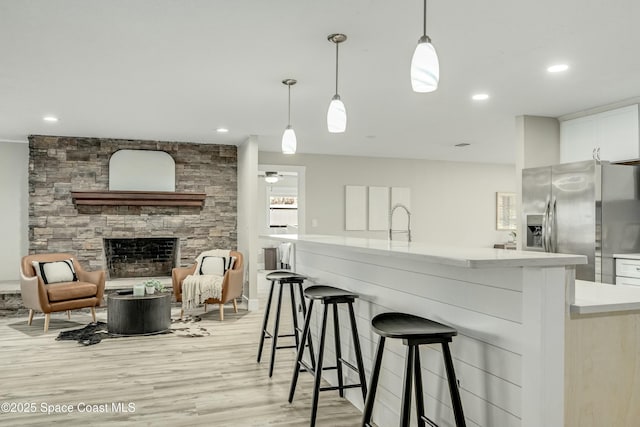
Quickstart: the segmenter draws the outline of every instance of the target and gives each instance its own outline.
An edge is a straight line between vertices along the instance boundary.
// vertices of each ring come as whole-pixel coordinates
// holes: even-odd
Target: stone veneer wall
[[[107,269],[102,238],[174,237],[179,239],[180,264],[189,265],[201,251],[214,248],[237,249],[237,150],[236,146],[169,142],[48,136],[29,136],[29,253],[68,252],[76,255],[83,266],[88,270]],[[120,149],[156,150],[168,152],[176,163],[176,192],[206,192],[205,207],[107,206],[74,206],[70,191],[108,190],[109,160],[111,155]]]

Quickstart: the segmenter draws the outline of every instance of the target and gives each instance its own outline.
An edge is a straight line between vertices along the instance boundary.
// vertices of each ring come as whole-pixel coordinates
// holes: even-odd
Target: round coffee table
[[[166,331],[170,328],[171,320],[171,294],[166,293],[139,296],[112,294],[108,295],[107,326],[109,332],[118,335],[134,335],[160,333]]]

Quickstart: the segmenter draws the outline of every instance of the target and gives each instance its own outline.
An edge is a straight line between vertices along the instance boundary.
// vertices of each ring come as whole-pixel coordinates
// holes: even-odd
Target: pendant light
[[[435,91],[437,89],[439,80],[439,61],[434,47],[431,43],[431,39],[426,34],[426,0],[424,0],[423,34],[420,38],[412,58],[411,67],[411,82],[413,91],[422,93]]]
[[[330,103],[327,115],[327,123],[328,131],[332,133],[345,133],[347,120],[346,109],[338,94],[338,46],[347,39],[347,36],[343,34],[332,34],[328,36],[328,40],[336,44],[336,87],[335,94]]]
[[[297,141],[296,137],[295,132],[291,126],[290,122],[291,110],[290,94],[291,86],[298,82],[294,79],[286,79],[281,82],[288,86],[288,124],[283,134],[282,139],[282,154],[295,154],[297,145]]]

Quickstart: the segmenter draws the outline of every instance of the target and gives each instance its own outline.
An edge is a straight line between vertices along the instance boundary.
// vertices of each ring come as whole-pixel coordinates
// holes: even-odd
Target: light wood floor
[[[146,337],[107,339],[98,344],[86,347],[71,341],[54,341],[67,317],[63,314],[52,315],[52,324],[47,334],[42,334],[43,316],[36,317],[28,335],[17,330],[26,324],[26,318],[0,318],[0,402],[11,402],[16,404],[35,403],[37,413],[0,413],[0,426],[61,424],[68,425],[98,425],[247,426],[304,426],[309,424],[312,376],[302,372],[293,404],[287,403],[287,398],[295,355],[292,349],[278,350],[274,377],[268,378],[269,347],[265,348],[261,365],[255,362],[263,311],[249,312],[242,309],[235,315],[230,307],[225,311],[225,320],[220,322],[215,308],[205,315],[200,323],[211,335],[207,337],[192,338],[169,335]],[[334,392],[323,392],[320,396],[317,426],[358,426],[362,413]],[[48,414],[42,412],[46,405],[73,405],[73,414],[59,413]],[[80,403],[107,406],[107,413],[78,413]],[[71,321],[85,325],[91,321],[90,313],[72,312]],[[135,412],[112,412],[111,402],[135,405]],[[98,320],[106,321],[106,310],[99,309]],[[290,313],[283,308],[284,319]],[[174,317],[180,309],[173,308]]]

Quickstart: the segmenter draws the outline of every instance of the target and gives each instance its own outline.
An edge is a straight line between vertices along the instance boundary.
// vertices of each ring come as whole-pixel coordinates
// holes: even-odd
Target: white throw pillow
[[[203,275],[212,275],[223,276],[227,270],[232,269],[235,263],[235,257],[204,256],[201,260],[199,270],[196,274]]]
[[[42,278],[44,284],[78,281],[78,279],[71,259],[66,260],[51,262],[44,262],[32,261],[32,265],[38,277]]]

